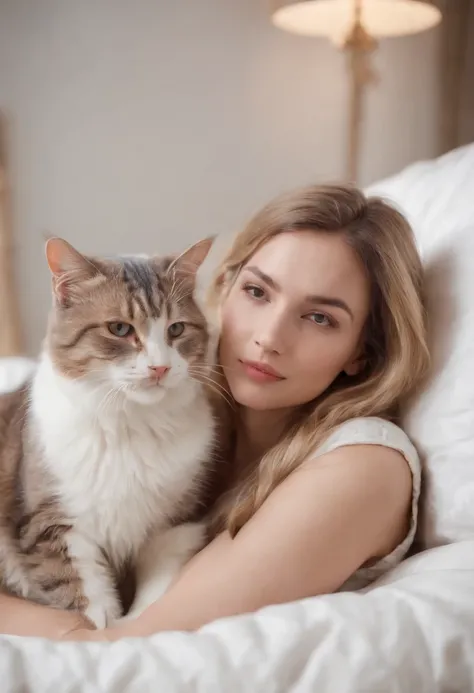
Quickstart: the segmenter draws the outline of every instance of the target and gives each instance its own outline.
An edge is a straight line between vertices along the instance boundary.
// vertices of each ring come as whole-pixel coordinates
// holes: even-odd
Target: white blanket
[[[0,637],[0,693],[160,693],[189,692],[250,693],[255,690],[270,693],[461,693],[474,691],[474,541],[465,541],[425,552],[406,561],[364,593],[341,593],[265,609],[255,614],[215,622],[192,634],[164,633],[145,640],[131,640],[110,644],[53,643],[44,640]],[[440,232],[441,227],[451,222],[453,213],[464,224],[472,223],[472,179],[464,163],[469,151],[460,150],[443,163],[418,164],[407,172],[405,184],[384,182],[380,189],[402,202],[413,218],[422,185],[434,193],[415,217],[422,221],[423,239]],[[2,372],[0,363],[0,390],[13,387],[25,377],[32,364],[17,361]],[[433,185],[439,179],[447,160],[454,168],[445,178],[445,193],[442,197]],[[462,205],[455,202],[462,191],[466,203]]]
[[[474,540],[431,550],[408,560],[364,593],[343,593],[315,598],[292,604],[266,608],[258,613],[215,622],[192,634],[164,633],[148,639],[127,640],[112,644],[56,643],[38,639],[0,638],[0,690],[4,693],[148,693],[168,693],[191,691],[210,693],[248,693],[252,691],[314,693],[449,693],[474,691]]]

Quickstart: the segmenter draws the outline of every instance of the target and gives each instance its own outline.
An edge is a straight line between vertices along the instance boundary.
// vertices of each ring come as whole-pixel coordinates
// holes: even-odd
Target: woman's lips
[[[240,360],[240,362],[246,375],[253,380],[259,382],[275,382],[285,379],[277,371],[266,364],[260,362],[244,361]]]

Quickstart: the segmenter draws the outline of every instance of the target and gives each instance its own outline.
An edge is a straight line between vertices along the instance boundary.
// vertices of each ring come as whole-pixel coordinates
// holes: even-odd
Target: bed
[[[434,353],[434,376],[405,412],[405,426],[422,453],[425,466],[425,483],[419,540],[423,549],[364,591],[322,596],[212,623],[195,633],[163,633],[147,639],[127,640],[112,644],[84,643],[55,643],[36,638],[24,639],[0,636],[1,693],[35,692],[120,693],[215,691],[230,693],[248,691],[342,693],[425,693],[474,691],[474,376],[474,249],[474,144],[454,151],[437,160],[415,164],[392,178],[372,186],[369,192],[382,193],[405,211],[413,225],[426,267],[430,334]],[[0,363],[0,381],[5,389],[15,384],[34,366],[28,360]]]

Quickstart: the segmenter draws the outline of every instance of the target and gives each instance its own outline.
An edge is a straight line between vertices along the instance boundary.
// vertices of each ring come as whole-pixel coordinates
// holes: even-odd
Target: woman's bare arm
[[[224,532],[191,561],[171,589],[136,620],[105,632],[108,639],[130,636],[143,636],[164,630],[192,630],[218,618],[255,610],[266,605],[280,603],[337,590],[353,572],[367,560],[390,552],[403,538],[407,531],[411,500],[412,482],[410,469],[400,453],[382,447],[361,445],[341,448],[303,466],[277,488],[254,517],[233,540]]]
[[[138,619],[104,631],[86,631],[76,615],[57,611],[0,596],[0,631],[63,639],[114,640],[124,637],[145,636],[162,630],[193,630],[217,618],[248,612],[270,604],[280,603],[337,590],[354,571],[368,559],[387,554],[402,540],[407,530],[411,500],[412,482],[410,470],[402,455],[385,447],[360,445],[344,447],[303,465],[277,488],[233,541],[227,533],[222,534],[190,561],[177,581],[161,599],[146,610]]]
[[[0,633],[7,633],[12,635],[44,637],[54,639],[66,638],[71,633],[83,629],[93,629],[93,625],[78,612],[60,610],[43,606],[5,594],[0,593]]]

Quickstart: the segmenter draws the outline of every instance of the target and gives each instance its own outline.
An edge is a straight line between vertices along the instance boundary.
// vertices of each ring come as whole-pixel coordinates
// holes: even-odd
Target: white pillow
[[[7,358],[0,358],[0,394],[3,393],[13,391],[20,387],[34,371],[35,366],[35,362],[25,357],[11,357]]]
[[[424,483],[420,522],[420,541],[428,547],[474,537],[474,144],[454,151],[434,161],[415,164],[394,177],[370,187],[367,193],[380,194],[397,205],[407,216],[413,226],[426,268],[430,347],[433,358],[433,373],[431,379],[404,417],[405,429],[419,449],[424,461]]]

